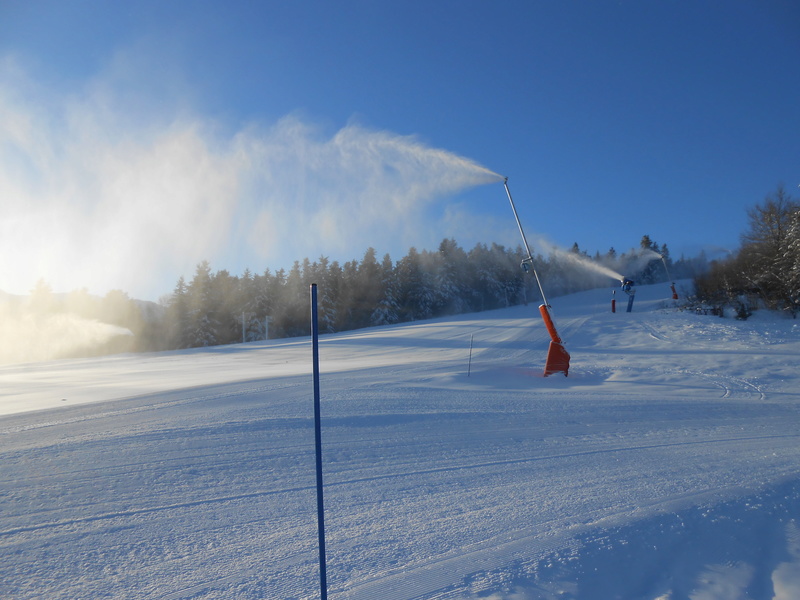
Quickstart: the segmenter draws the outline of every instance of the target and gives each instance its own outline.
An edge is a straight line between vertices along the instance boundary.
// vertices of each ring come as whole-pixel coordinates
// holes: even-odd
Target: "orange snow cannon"
[[[544,376],[547,376],[558,373],[562,373],[566,376],[568,376],[570,357],[556,329],[547,305],[543,304],[538,308],[551,339],[548,350],[544,372]]]
[[[551,337],[544,373],[544,377],[557,373],[562,373],[567,377],[569,366],[570,356],[557,332],[549,311],[549,306],[541,282],[534,266],[534,260],[508,186],[506,177],[504,181],[504,185],[526,252],[526,256],[522,262],[522,266],[526,273],[531,269],[533,273],[540,291],[543,303],[539,308],[546,327]]]

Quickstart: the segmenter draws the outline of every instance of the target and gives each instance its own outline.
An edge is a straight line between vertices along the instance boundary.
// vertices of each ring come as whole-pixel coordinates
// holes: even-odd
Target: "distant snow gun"
[[[634,281],[628,278],[623,278],[622,283],[622,289],[628,296],[628,302],[626,312],[632,312],[632,309],[636,291],[634,288]]]
[[[549,345],[544,372],[544,377],[557,373],[562,373],[567,377],[569,368],[570,357],[556,329],[550,310],[550,306],[546,299],[541,283],[533,263],[533,258],[507,183],[507,176],[504,181],[504,185],[523,243],[526,255],[521,264],[525,272],[533,271],[543,302],[538,308],[551,339]]]
[[[670,286],[672,294],[672,300],[676,300],[679,298],[676,290],[674,281],[672,281]],[[668,270],[667,264],[664,256],[661,254],[661,259],[664,266],[668,281],[671,280],[670,274]]]

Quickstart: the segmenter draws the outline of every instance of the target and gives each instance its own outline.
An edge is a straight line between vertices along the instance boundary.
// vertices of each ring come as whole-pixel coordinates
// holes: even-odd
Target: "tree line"
[[[318,283],[318,314],[321,333],[328,333],[496,309],[540,300],[535,278],[520,267],[526,255],[520,246],[509,248],[496,244],[478,244],[467,252],[454,239],[444,239],[435,251],[411,249],[406,255],[395,263],[387,253],[379,260],[374,248],[367,249],[362,259],[340,263],[323,256],[316,260],[296,261],[288,272],[282,269],[257,273],[247,270],[240,276],[231,275],[227,270],[213,272],[207,260],[200,263],[190,281],[180,278],[170,296],[163,301],[166,307],[164,331],[170,348],[184,348],[305,335],[309,333],[309,288],[311,283]],[[645,248],[664,256],[664,265],[646,261],[633,275],[641,284],[667,280],[665,265],[677,277],[693,277],[704,265],[698,259],[671,261],[666,244],[660,246],[645,235],[638,250],[618,254],[612,247],[606,254],[590,256],[575,244],[568,253],[536,254],[533,265],[550,297],[602,286],[615,287],[616,282],[590,268],[591,264],[601,264],[613,269],[622,269],[631,265]]]
[[[741,246],[738,251],[725,259],[711,262],[707,273],[702,274],[694,280],[699,299],[720,306],[726,305],[735,306],[741,318],[746,318],[750,310],[759,305],[776,310],[786,311],[795,317],[800,310],[800,203],[789,195],[783,186],[779,186],[775,192],[770,194],[759,204],[748,210],[748,228],[741,236]]]
[[[322,256],[315,260],[294,261],[292,268],[233,274],[224,269],[213,271],[208,261],[199,262],[191,279],[180,277],[171,293],[162,297],[158,304],[131,299],[126,293],[115,289],[102,298],[90,295],[85,289],[56,295],[45,281],[40,281],[27,299],[4,304],[8,317],[18,319],[24,313],[35,320],[50,315],[68,314],[125,328],[133,334],[114,337],[91,349],[63,356],[168,350],[309,335],[309,284],[318,283],[318,312],[321,332],[328,333],[495,309],[542,300],[533,275],[520,267],[526,255],[522,248],[480,243],[467,252],[453,239],[443,239],[435,251],[412,248],[396,262],[386,253],[380,260],[374,248],[367,249],[361,259],[340,263]],[[618,254],[614,248],[590,256],[575,243],[570,250],[533,255],[533,266],[540,278],[548,298],[593,288],[619,285],[610,277],[590,268],[596,264],[632,277],[640,284],[667,280],[665,265],[675,278],[693,277],[707,265],[705,258],[671,260],[666,244],[660,245],[644,235],[639,248]],[[643,251],[653,251],[664,257],[664,262],[640,260]]]

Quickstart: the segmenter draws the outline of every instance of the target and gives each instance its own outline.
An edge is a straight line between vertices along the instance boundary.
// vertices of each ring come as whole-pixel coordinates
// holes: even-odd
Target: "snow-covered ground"
[[[325,336],[321,339],[323,440],[329,595],[334,600],[593,599],[797,599],[800,589],[800,322],[760,312],[745,322],[675,311],[666,285],[639,287],[634,312],[611,314],[609,289],[552,299],[557,324],[572,356],[571,376],[541,377],[548,338],[534,305],[453,318]],[[306,599],[319,598],[310,339],[293,339],[170,353],[122,356],[0,367],[0,597],[12,599]]]

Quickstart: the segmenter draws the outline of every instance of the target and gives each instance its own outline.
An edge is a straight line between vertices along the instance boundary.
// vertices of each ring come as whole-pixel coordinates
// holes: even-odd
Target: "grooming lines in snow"
[[[522,267],[526,272],[529,270],[533,271],[543,302],[538,308],[551,339],[545,365],[544,375],[548,376],[557,373],[563,373],[566,377],[568,374],[570,357],[556,329],[550,310],[550,306],[547,301],[538,275],[533,265],[533,258],[509,189],[507,184],[508,178],[504,178],[504,184],[518,228],[522,238],[526,256],[522,263]]]

